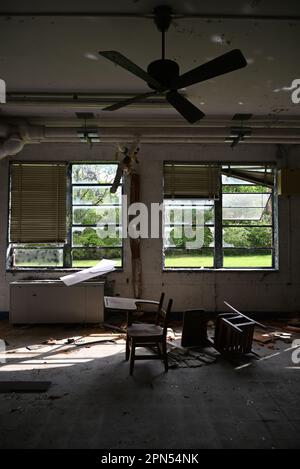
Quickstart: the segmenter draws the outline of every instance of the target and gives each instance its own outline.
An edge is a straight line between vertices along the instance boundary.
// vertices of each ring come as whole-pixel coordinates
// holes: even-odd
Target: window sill
[[[203,272],[207,273],[210,272],[249,272],[260,273],[263,272],[269,273],[272,272],[279,272],[279,268],[221,268],[217,269],[213,268],[177,268],[173,267],[175,268],[166,268],[162,270],[163,273],[178,272],[196,273]]]
[[[54,268],[48,267],[43,268],[25,267],[23,267],[18,268],[7,268],[6,271],[8,273],[24,273],[29,272],[50,273],[65,273],[78,272],[85,269],[84,267],[82,268],[64,268],[52,267]],[[112,272],[122,272],[125,270],[121,267],[116,267],[114,271]]]

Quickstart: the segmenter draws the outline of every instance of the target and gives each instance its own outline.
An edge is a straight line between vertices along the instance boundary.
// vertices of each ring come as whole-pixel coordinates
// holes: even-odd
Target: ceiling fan
[[[181,75],[179,73],[179,67],[176,62],[165,58],[165,34],[170,25],[172,16],[172,11],[170,7],[166,6],[159,6],[154,9],[154,21],[158,29],[162,34],[162,58],[154,61],[149,64],[147,68],[147,72],[120,53],[116,51],[99,51],[99,54],[147,82],[148,86],[155,91],[140,94],[131,98],[118,102],[102,109],[108,111],[113,111],[142,100],[150,96],[159,95],[165,95],[166,100],[191,124],[195,123],[204,117],[204,113],[177,91],[183,88],[242,68],[248,64],[240,49],[235,49],[220,56]]]

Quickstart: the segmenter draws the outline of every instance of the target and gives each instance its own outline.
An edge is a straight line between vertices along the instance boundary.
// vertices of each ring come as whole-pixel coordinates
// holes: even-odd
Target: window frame
[[[245,161],[206,161],[176,161],[164,160],[163,165],[172,163],[179,164],[219,165],[220,167],[228,165],[231,166],[245,166],[250,167],[261,166],[265,166],[273,168],[274,174],[274,186],[271,193],[272,209],[272,266],[268,267],[224,267],[223,264],[223,233],[222,196],[223,198],[222,170],[220,176],[221,180],[220,187],[220,197],[214,200],[214,263],[213,267],[165,267],[164,244],[164,239],[162,239],[162,272],[166,273],[177,272],[228,272],[232,271],[245,272],[279,271],[279,239],[278,228],[279,224],[278,209],[278,175],[277,177],[278,167],[276,161],[268,161],[264,162],[258,161],[253,162]],[[164,204],[164,194],[162,194]]]
[[[213,231],[213,236],[215,240],[215,205],[213,199],[201,199],[201,200],[206,201],[211,201],[211,204],[199,204],[199,206],[208,207],[212,208],[213,212],[213,217],[211,221],[207,224],[204,219],[202,224],[198,225],[193,222],[191,226],[194,229],[201,225],[205,230],[205,227]],[[189,199],[177,198],[181,201],[176,204],[164,204],[163,225],[162,229],[165,236],[165,230],[179,226],[183,227],[185,225],[182,223],[165,223],[165,207],[170,210],[173,206],[176,208],[179,206],[184,207],[183,201],[196,200],[200,200],[200,199]],[[173,267],[165,267],[165,269],[172,269],[189,270],[206,269],[210,269],[214,267],[215,257],[215,242],[213,246],[205,246],[204,249],[212,252],[213,266],[201,267]],[[168,246],[170,247],[163,248],[163,268],[165,264],[166,253],[167,249],[174,250],[174,251],[178,250],[180,252],[182,248],[176,246],[172,247]],[[163,199],[168,201],[172,199],[167,198]],[[163,239],[163,243],[166,238],[164,235]]]
[[[66,221],[67,231],[66,242],[61,244],[49,243],[39,243],[47,245],[45,249],[62,249],[62,254],[63,266],[14,266],[12,263],[12,255],[13,247],[18,243],[11,243],[9,238],[10,234],[11,192],[11,166],[16,162],[12,160],[8,166],[8,210],[7,223],[6,242],[7,246],[6,267],[6,272],[29,271],[38,271],[42,272],[49,271],[53,272],[58,271],[77,271],[89,267],[72,267],[72,249],[77,248],[72,246],[73,211],[73,185],[82,186],[90,185],[84,183],[72,184],[72,165],[113,165],[118,166],[118,162],[109,160],[95,161],[55,161],[42,161],[41,164],[65,164],[67,168],[66,185],[66,192],[67,196],[66,207]],[[121,246],[115,249],[120,249],[121,253],[121,266],[116,266],[116,271],[123,271],[124,267],[124,239],[121,235]],[[17,160],[21,164],[32,163],[36,164],[40,161],[32,160]],[[23,247],[24,243],[20,243],[20,249],[38,249],[31,246]],[[124,194],[124,180],[120,184],[122,197]],[[111,186],[107,183],[94,184],[94,186]],[[121,222],[118,226],[122,227],[122,216]],[[122,200],[120,205],[123,211]],[[100,250],[107,248],[95,248]]]

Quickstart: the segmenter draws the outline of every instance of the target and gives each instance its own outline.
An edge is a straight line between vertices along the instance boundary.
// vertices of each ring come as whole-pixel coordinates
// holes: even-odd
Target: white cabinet
[[[35,281],[15,281],[10,284],[10,321],[12,324],[65,323],[96,323],[103,322],[104,318],[104,310],[103,306],[104,296],[104,282],[95,281],[82,283],[67,287],[61,280],[37,280]]]

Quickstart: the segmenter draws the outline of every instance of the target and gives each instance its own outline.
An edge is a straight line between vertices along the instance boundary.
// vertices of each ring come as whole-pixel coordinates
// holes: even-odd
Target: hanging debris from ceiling
[[[118,145],[118,148],[116,153],[116,157],[119,161],[119,163],[115,177],[114,181],[110,189],[110,193],[115,193],[120,184],[123,175],[131,175],[135,173],[136,167],[136,163],[139,163],[137,156],[139,152],[139,143],[135,142],[131,147]]]
[[[139,162],[137,158],[140,149],[138,140],[136,141],[130,146],[124,146],[118,145],[116,155],[119,162],[114,181],[110,189],[110,193],[115,193],[120,185],[122,177],[125,176],[129,177],[130,184],[129,188],[130,196],[130,204],[132,204],[140,202],[140,177],[137,171],[137,165]],[[132,280],[133,294],[135,298],[142,298],[142,274],[141,261],[140,238],[134,239],[130,237],[131,262],[132,270]],[[130,222],[133,216],[128,216],[128,225]]]

